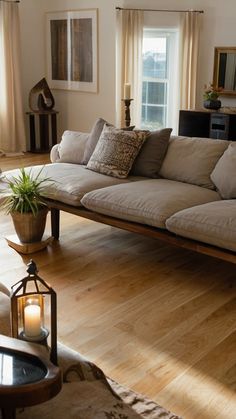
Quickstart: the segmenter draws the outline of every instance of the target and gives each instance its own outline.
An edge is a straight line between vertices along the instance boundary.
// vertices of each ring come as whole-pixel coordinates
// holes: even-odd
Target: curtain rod
[[[0,1],[4,2],[13,3],[20,3],[20,0],[0,0]]]
[[[132,8],[126,8],[116,7],[117,10],[129,10],[142,11],[159,12],[181,12],[186,13],[190,12],[199,13],[204,13],[204,10],[195,10],[191,9],[187,10],[179,10],[161,9],[150,9]]]

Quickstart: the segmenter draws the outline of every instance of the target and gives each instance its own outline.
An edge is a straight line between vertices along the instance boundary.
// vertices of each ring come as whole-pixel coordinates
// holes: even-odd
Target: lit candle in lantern
[[[28,304],[24,309],[24,331],[26,336],[31,337],[35,337],[40,335],[41,331],[41,309],[39,305],[33,304]]]
[[[124,99],[130,99],[131,87],[130,83],[125,83],[124,86]]]

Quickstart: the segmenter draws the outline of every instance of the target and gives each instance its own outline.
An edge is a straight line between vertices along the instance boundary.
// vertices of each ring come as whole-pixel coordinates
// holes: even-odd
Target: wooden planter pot
[[[44,208],[38,212],[35,217],[32,213],[24,213],[22,214],[18,212],[12,212],[11,214],[13,221],[16,233],[21,243],[33,243],[41,241],[44,233],[46,223],[46,219],[48,211],[48,208]]]

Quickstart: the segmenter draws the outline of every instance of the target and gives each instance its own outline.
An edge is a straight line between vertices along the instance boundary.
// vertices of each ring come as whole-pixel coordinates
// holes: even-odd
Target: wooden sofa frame
[[[180,247],[217,258],[229,262],[236,264],[236,253],[227,249],[223,249],[194,240],[189,239],[178,236],[166,230],[158,229],[158,228],[134,222],[127,221],[104,215],[88,210],[83,207],[76,207],[49,199],[47,199],[46,202],[51,212],[51,228],[52,236],[57,240],[59,239],[60,231],[60,211],[62,211],[95,221],[101,223],[125,230],[161,240],[175,246]]]

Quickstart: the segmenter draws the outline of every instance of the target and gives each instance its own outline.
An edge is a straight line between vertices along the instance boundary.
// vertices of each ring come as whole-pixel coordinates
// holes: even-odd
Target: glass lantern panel
[[[42,293],[47,292],[49,291],[48,287],[47,287],[39,280],[35,278],[34,278],[27,280],[26,286],[25,293],[38,293],[38,292]]]
[[[38,281],[37,282],[38,287],[40,293],[41,292],[45,293],[49,291],[49,288],[45,286],[42,282]]]
[[[36,285],[34,280],[28,280],[26,284],[25,293],[36,293],[38,292],[37,289]]]
[[[48,334],[47,342],[50,347],[51,347],[51,295],[46,294],[45,296],[44,294],[44,328]]]
[[[23,331],[24,325],[24,313],[25,301],[25,297],[19,297],[21,298],[17,298],[17,305],[18,327],[18,334],[19,334]]]
[[[17,299],[18,323],[18,334],[25,333],[26,329],[30,329],[34,328],[37,322],[39,329],[44,327],[44,296],[37,294],[33,294],[24,296]],[[36,314],[35,309],[37,312]],[[28,307],[31,306],[31,308]],[[36,308],[39,307],[39,309]]]

